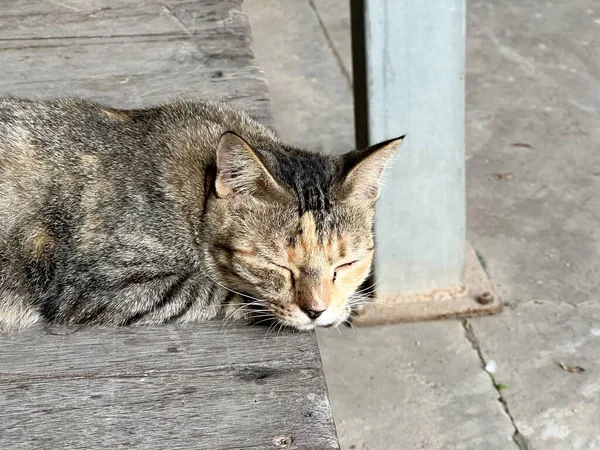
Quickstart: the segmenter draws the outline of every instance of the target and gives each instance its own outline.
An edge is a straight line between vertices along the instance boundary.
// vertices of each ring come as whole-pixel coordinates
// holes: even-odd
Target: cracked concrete
[[[565,303],[543,302],[527,302],[491,320],[484,318],[472,322],[474,332],[478,339],[482,356],[486,361],[493,359],[499,367],[494,379],[508,387],[501,393],[510,410],[515,425],[530,445],[526,448],[544,450],[548,449],[591,450],[600,449],[600,380],[598,376],[600,369],[600,304],[591,302],[574,307]],[[560,367],[561,363],[567,366],[580,366],[586,370],[580,373],[570,373]]]
[[[338,333],[321,333],[319,337],[336,424],[343,449],[471,449],[518,450],[513,441],[513,427],[486,372],[482,371],[478,353],[471,347],[460,320],[436,323],[416,323],[404,325],[342,330]]]
[[[482,369],[487,372],[492,384],[496,390],[498,395],[498,401],[501,403],[506,414],[509,418],[514,430],[512,437],[514,442],[520,450],[527,450],[530,448],[526,439],[520,431],[510,411],[507,403],[502,393],[502,391],[505,385],[497,381],[494,373],[486,369],[488,364],[492,360],[486,361],[483,354],[478,340],[474,332],[471,324],[467,319],[463,319],[462,323],[465,331],[465,335],[467,339],[471,344],[474,350],[476,351],[480,361]]]
[[[600,7],[595,0],[554,2],[471,0],[468,4],[467,61],[467,166],[468,238],[486,262],[488,273],[507,307],[502,315],[476,319],[321,332],[319,337],[334,413],[343,449],[445,449],[600,450],[600,257],[600,42]],[[282,136],[298,144],[340,153],[353,146],[350,39],[348,3],[331,0],[246,0],[244,6],[253,27],[256,54],[269,79],[277,127]],[[499,369],[490,375],[483,368],[492,359]],[[560,365],[584,367],[581,373],[566,372]]]

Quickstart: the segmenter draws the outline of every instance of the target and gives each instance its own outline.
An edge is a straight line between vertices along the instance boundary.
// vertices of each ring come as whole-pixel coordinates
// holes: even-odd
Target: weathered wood
[[[336,440],[314,334],[285,332],[265,337],[266,328],[208,322],[203,325],[123,328],[83,328],[62,334],[38,327],[18,334],[2,335],[0,341],[0,448],[62,448],[132,448],[173,449],[198,448],[223,449],[278,448],[273,444],[278,437],[292,436],[294,448],[312,449],[337,448]]]
[[[182,95],[225,100],[245,109],[263,122],[272,123],[265,77],[256,64],[250,45],[249,24],[239,8],[240,0],[217,2],[201,1],[137,2],[76,1],[46,2],[29,0],[24,3],[11,1],[0,10],[0,92],[31,97],[79,96],[122,107],[142,107]]]
[[[65,332],[40,327],[13,334],[0,334],[0,449],[267,449],[272,448],[325,449],[338,447],[314,333],[267,333],[265,328],[212,322],[182,327],[172,326],[122,329],[90,328],[72,329]],[[46,0],[4,0],[0,12],[0,92],[32,98],[47,98],[76,95],[119,107],[143,107],[181,95],[228,100],[265,122],[272,123],[265,77],[256,64],[251,48],[249,24],[240,9],[241,0],[210,1]]]

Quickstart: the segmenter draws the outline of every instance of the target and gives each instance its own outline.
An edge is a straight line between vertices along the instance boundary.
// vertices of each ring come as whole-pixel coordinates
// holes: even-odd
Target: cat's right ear
[[[274,196],[280,196],[285,195],[285,191],[273,177],[252,148],[244,139],[232,132],[226,132],[221,137],[217,145],[216,160],[217,171],[215,183],[215,188],[218,198],[228,198],[238,195],[250,195],[255,197]]]
[[[353,151],[344,155],[346,176],[342,183],[338,188],[338,199],[361,203],[371,207],[379,197],[380,187],[380,180],[382,173],[403,141],[406,135],[379,143],[367,148]]]

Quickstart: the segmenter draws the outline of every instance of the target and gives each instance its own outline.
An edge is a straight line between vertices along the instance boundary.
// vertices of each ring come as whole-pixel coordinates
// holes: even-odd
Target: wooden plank
[[[170,24],[174,30],[179,29],[177,20],[171,20],[174,10],[187,10],[193,16],[197,16],[197,30],[201,31],[213,23],[230,19],[236,15],[244,16],[240,8],[241,0],[170,0],[133,2],[129,0],[3,0],[0,15],[8,29],[14,30],[18,35],[1,35],[5,38],[13,38],[34,37],[39,39],[63,36],[99,36],[155,34],[165,33],[161,26],[155,28],[157,24]],[[201,18],[206,16],[207,20]]]
[[[12,7],[4,8],[0,11],[0,21],[4,22],[0,30],[0,40],[59,38],[88,37],[109,37],[117,35],[121,36],[181,34],[182,30],[180,23],[173,16],[167,6],[162,8],[157,4],[149,4],[145,2],[137,4],[133,2],[128,6],[114,7],[107,6],[98,8],[94,1],[87,8],[76,11],[66,6],[61,6],[48,2],[30,1],[25,4],[17,4],[13,3]]]
[[[465,25],[465,0],[361,0],[352,3],[354,45],[357,136],[364,141],[358,144],[373,143],[408,133],[396,162],[388,174],[386,186],[378,203],[376,225],[377,251],[376,279],[382,279],[378,286],[378,295],[385,301],[410,293],[426,293],[436,291],[460,292],[464,287],[465,254],[464,117]]]
[[[93,2],[61,1],[66,7],[48,6],[47,2],[28,0],[22,4],[13,1],[0,11],[0,66],[4,69],[0,81],[0,92],[32,97],[78,96],[121,107],[142,107],[182,95],[225,100],[245,109],[260,120],[272,124],[265,76],[257,66],[250,45],[249,24],[239,8],[240,0],[215,1],[125,2],[110,3],[98,0]]]
[[[338,448],[331,416],[314,334],[285,332],[265,337],[266,328],[212,322],[198,326],[107,329],[93,328],[71,330],[71,334],[52,334],[52,330],[37,328],[11,335],[3,335],[0,341],[0,448],[38,449],[43,448],[214,448],[224,449],[277,448],[273,443],[282,436],[291,436],[295,448],[312,449]]]
[[[289,333],[268,337],[265,327],[250,327],[234,323],[226,324],[216,321],[190,326],[167,326],[123,328],[72,328],[66,331],[40,328],[13,334],[3,334],[0,343],[0,380],[13,382],[22,377],[37,379],[56,376],[77,378],[83,374],[95,376],[101,372],[105,376],[118,376],[130,373],[166,373],[187,370],[215,370],[235,364],[246,366],[260,366],[261,361],[278,361],[278,367],[287,370],[294,368],[319,368],[320,362],[317,352],[306,352],[304,348],[311,348],[316,342],[313,333]],[[13,352],[21,344],[18,361],[10,365]],[[256,348],[259,352],[247,351]]]
[[[0,42],[0,64],[4,68],[0,85],[0,91],[30,97],[69,96],[74,95],[95,100],[115,106],[138,107],[148,106],[167,99],[184,95],[230,101],[245,109],[259,119],[270,123],[269,102],[263,75],[251,64],[252,54],[246,50],[224,54],[219,46],[217,36],[206,36],[201,45],[191,42],[188,36],[170,36],[168,37],[136,37],[93,39],[53,39]]]
[[[231,0],[224,0],[220,2],[192,0],[188,1],[176,0],[156,2],[126,2],[97,1],[90,2],[66,1],[54,3],[47,1],[32,0],[20,1],[10,0],[0,11],[0,41],[27,39],[90,38],[134,36],[204,35],[218,30],[219,34],[231,33],[237,30],[241,38],[248,39],[245,17],[238,7],[241,1]],[[227,40],[221,42],[221,46],[232,47],[239,51],[248,50],[247,46],[240,47]]]
[[[289,448],[314,449],[339,448],[314,333],[267,333],[265,328],[212,322],[198,325],[123,329],[89,328],[61,330],[40,327],[15,334],[0,334],[0,449],[266,449]],[[240,8],[241,0],[208,1],[50,0],[4,0],[0,14],[0,92],[32,98],[50,98],[64,95],[85,97],[117,107],[143,107],[181,95],[227,100],[272,125],[266,80],[255,61],[250,45],[250,27]]]

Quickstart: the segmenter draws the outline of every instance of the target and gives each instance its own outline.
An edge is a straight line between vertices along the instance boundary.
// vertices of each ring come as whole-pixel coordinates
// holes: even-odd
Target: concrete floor
[[[468,238],[486,260],[488,272],[507,307],[502,315],[486,318],[323,332],[319,336],[333,408],[343,449],[440,449],[600,450],[600,140],[600,6],[596,0],[573,0],[569,2],[472,0],[468,2],[467,128]],[[244,6],[252,25],[257,56],[269,79],[276,124],[282,136],[295,144],[341,153],[353,145],[350,38],[348,2],[329,0],[246,0]],[[493,376],[482,370],[487,362],[494,360],[499,368]],[[560,364],[583,367],[585,372],[573,373],[561,369]]]

